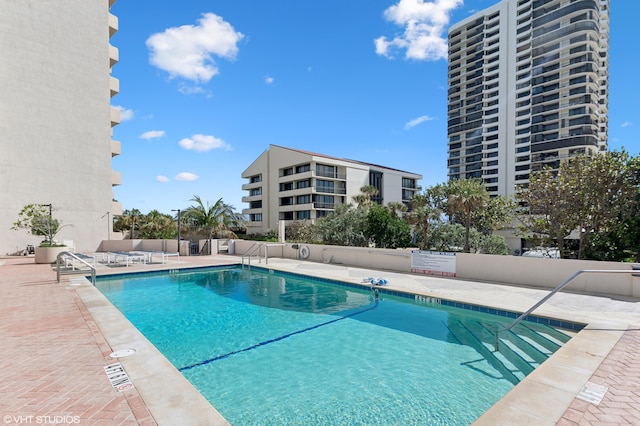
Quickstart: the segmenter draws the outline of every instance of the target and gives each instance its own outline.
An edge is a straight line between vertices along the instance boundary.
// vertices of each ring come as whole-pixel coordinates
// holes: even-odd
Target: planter
[[[35,263],[40,264],[50,264],[56,262],[57,255],[60,253],[69,250],[65,245],[61,247],[35,247]]]

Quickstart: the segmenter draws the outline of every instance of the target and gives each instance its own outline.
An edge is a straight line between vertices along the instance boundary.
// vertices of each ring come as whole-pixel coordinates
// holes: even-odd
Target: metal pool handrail
[[[68,251],[63,251],[58,254],[56,258],[57,280],[58,284],[60,282],[60,278],[61,272],[60,268],[61,262],[61,258],[64,254],[70,256],[79,261],[90,268],[91,272],[91,281],[94,286],[96,285],[96,269],[95,267],[79,257],[75,254]]]
[[[498,351],[499,334],[510,330],[544,303],[555,294],[564,288],[579,275],[585,273],[634,273],[639,274],[638,270],[633,269],[631,270],[579,270],[555,288],[549,293],[525,312],[518,317],[506,327],[495,332],[495,340],[494,351]]]

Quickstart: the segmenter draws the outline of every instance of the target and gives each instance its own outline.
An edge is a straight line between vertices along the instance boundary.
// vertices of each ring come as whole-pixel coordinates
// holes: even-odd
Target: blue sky
[[[242,211],[242,171],[272,144],[393,167],[423,175],[422,187],[446,181],[447,64],[446,59],[446,35],[450,25],[494,4],[496,0],[331,0],[313,1],[195,0],[142,2],[135,0],[118,0],[111,9],[119,20],[119,29],[110,42],[119,49],[120,62],[113,67],[113,76],[120,80],[120,92],[110,103],[121,110],[122,122],[114,129],[114,139],[122,142],[122,154],[113,160],[113,169],[122,173],[122,183],[114,192],[124,209],[138,209],[144,213],[156,209],[163,213],[188,207],[195,194],[212,204],[220,198]],[[623,147],[636,156],[640,146],[636,45],[638,41],[634,21],[640,14],[640,1],[612,0],[610,46],[609,148],[616,151]]]

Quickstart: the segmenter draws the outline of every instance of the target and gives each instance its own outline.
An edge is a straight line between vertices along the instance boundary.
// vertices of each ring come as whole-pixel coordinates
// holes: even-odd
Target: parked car
[[[558,248],[536,247],[523,252],[522,256],[527,257],[547,258],[558,259],[560,258],[560,252]]]

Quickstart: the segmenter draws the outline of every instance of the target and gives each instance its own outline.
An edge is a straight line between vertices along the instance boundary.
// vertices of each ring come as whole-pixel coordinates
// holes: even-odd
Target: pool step
[[[496,343],[495,337],[496,323],[490,323],[473,319],[466,321],[454,321],[448,324],[449,329],[458,341],[475,349],[506,379],[516,384],[541,364],[571,337],[553,328],[540,324],[523,324],[510,331],[500,333],[497,352],[495,347]]]

